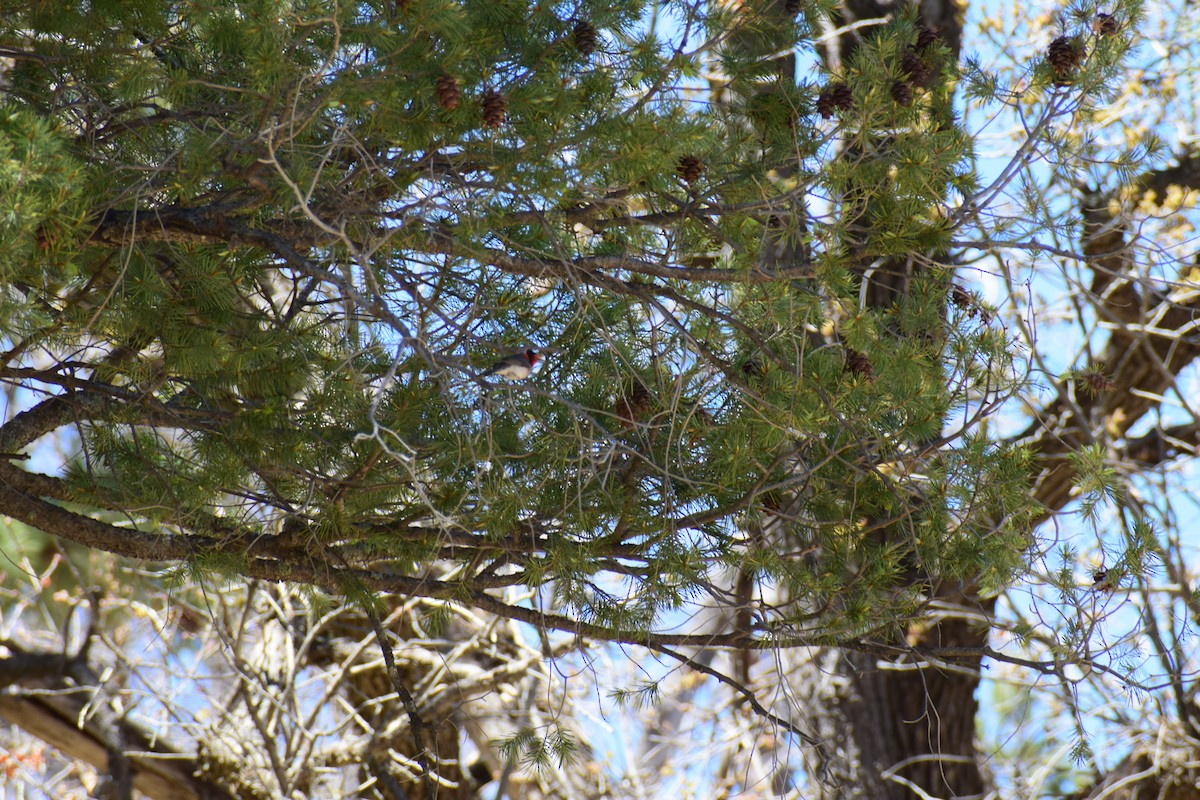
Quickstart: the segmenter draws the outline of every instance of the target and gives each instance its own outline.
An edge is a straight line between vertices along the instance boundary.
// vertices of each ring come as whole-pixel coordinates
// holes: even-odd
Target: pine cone
[[[652,396],[648,389],[639,379],[635,378],[631,390],[621,395],[617,401],[615,411],[618,418],[625,427],[630,427],[635,423],[645,418],[652,409]]]
[[[441,108],[448,111],[457,108],[460,102],[461,91],[458,82],[455,78],[444,75],[437,78],[436,85],[437,102]]]
[[[488,90],[481,99],[481,109],[484,123],[489,127],[494,129],[500,127],[507,117],[507,101],[501,93],[495,90]]]
[[[37,247],[43,251],[47,251],[53,248],[57,244],[58,236],[53,230],[49,230],[43,226],[38,228],[36,235],[36,239]]]
[[[761,379],[764,375],[763,363],[755,356],[751,356],[741,366],[741,371],[744,378],[748,381],[756,381]]]
[[[1107,377],[1103,373],[1096,371],[1083,372],[1080,376],[1084,387],[1093,397],[1097,397],[1102,394],[1115,390],[1115,384]]]
[[[931,68],[915,50],[910,48],[901,58],[900,67],[901,72],[909,77],[913,83],[923,85],[932,72]]]
[[[913,103],[914,95],[912,85],[905,81],[894,81],[891,87],[890,93],[894,102],[902,106],[909,106]]]
[[[1101,36],[1108,36],[1115,35],[1119,30],[1119,25],[1115,17],[1107,13],[1099,12],[1096,16],[1093,22],[1093,30]]]
[[[582,56],[587,58],[595,51],[597,43],[597,34],[596,30],[592,24],[586,20],[581,19],[576,21],[572,31],[572,38],[577,49]]]
[[[785,5],[785,13],[793,18],[798,15],[802,9],[802,5],[800,0],[786,0]]]
[[[689,185],[691,185],[700,178],[704,171],[704,162],[696,156],[691,155],[687,155],[680,158],[677,167],[677,172],[683,181]]]
[[[824,118],[829,118],[833,116],[835,110],[850,110],[853,106],[853,93],[849,86],[840,82],[832,82],[823,89],[818,97],[816,108],[819,114]]]
[[[852,373],[870,378],[873,374],[873,368],[868,358],[860,352],[846,346],[845,351],[845,368]]]
[[[923,26],[919,29],[916,41],[916,48],[921,51],[927,51],[933,48],[941,39],[939,32],[935,29]]]
[[[974,308],[974,301],[969,292],[963,287],[957,284],[953,284],[951,292],[951,301],[957,308],[965,310]]]
[[[1070,85],[1072,73],[1079,67],[1083,57],[1082,45],[1073,37],[1059,36],[1048,46],[1047,59],[1052,68],[1057,86]]]

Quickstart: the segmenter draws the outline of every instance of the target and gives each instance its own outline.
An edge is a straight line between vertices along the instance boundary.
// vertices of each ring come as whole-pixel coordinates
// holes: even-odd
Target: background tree
[[[406,2],[352,5],[149,1],[15,7],[0,24],[5,103],[0,112],[4,360],[9,412],[0,433],[0,511],[10,518],[1,713],[55,750],[14,743],[7,774],[107,796],[605,797],[778,791],[825,797],[1196,794],[1191,626],[1194,554],[1179,531],[1175,462],[1194,451],[1197,427],[1189,399],[1194,253],[1188,242],[1199,162],[1191,150],[1190,8],[1145,17],[1139,7],[1078,5],[1011,20],[979,19],[987,60],[965,58],[963,9],[936,4]],[[526,382],[480,377],[498,357],[532,347],[545,361]],[[1072,722],[1043,743],[1027,738],[1030,716]],[[998,707],[979,710],[984,666],[1006,681],[986,688]],[[1156,700],[1141,714],[1116,701],[1129,689]]]

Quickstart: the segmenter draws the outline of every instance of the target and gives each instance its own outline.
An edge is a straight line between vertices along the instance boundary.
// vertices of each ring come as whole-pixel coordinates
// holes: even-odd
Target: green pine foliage
[[[580,743],[565,729],[556,725],[551,727],[544,737],[533,728],[523,728],[511,736],[495,743],[502,757],[510,763],[517,762],[528,768],[540,771],[544,769],[559,768],[574,761],[580,749]]]
[[[928,56],[940,82],[901,105],[890,91],[918,29],[906,16],[866,40],[842,75],[855,99],[835,130],[813,110],[822,79],[788,84],[751,50],[676,48],[647,23],[656,3],[551,4],[434,0],[400,3],[142,2],[22,10],[4,34],[29,53],[8,73],[0,136],[8,370],[51,362],[42,391],[96,393],[112,400],[108,413],[79,415],[82,452],[66,473],[74,501],[129,512],[143,528],[206,534],[216,543],[189,563],[196,574],[237,572],[253,536],[279,537],[278,554],[425,577],[435,564],[455,564],[459,591],[510,585],[542,589],[561,612],[626,635],[648,632],[699,599],[719,570],[740,570],[785,599],[763,615],[771,635],[830,641],[892,627],[920,613],[931,582],[947,579],[999,589],[1018,573],[1036,511],[1021,504],[1030,465],[1023,452],[989,443],[971,414],[1015,385],[1004,336],[984,317],[950,310],[951,268],[938,262],[951,239],[946,210],[953,189],[974,183],[971,146],[949,111],[952,70],[944,46]],[[770,51],[808,44],[809,22],[780,27],[755,11],[720,7],[693,19],[691,4],[667,4],[697,35],[732,29]],[[864,269],[909,259],[920,264],[909,290],[884,307],[862,302]],[[483,387],[474,377],[498,357],[529,345],[546,355],[532,381]],[[513,756],[541,765],[570,757],[572,742],[524,737],[509,744]],[[797,255],[776,275],[763,272],[763,251],[781,243]],[[725,102],[709,102],[706,57],[729,77]],[[597,49],[585,56],[570,35],[579,17],[597,29]],[[347,579],[346,591],[365,603],[365,586]],[[698,177],[681,173],[681,159],[698,159]]]

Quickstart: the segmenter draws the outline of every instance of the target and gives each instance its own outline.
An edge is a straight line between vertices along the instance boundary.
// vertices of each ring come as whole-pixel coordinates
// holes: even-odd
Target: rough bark
[[[806,700],[804,716],[830,744],[837,756],[822,764],[810,758],[809,770],[821,780],[821,796],[829,800],[855,798],[913,798],[918,790],[934,797],[964,797],[981,795],[988,786],[977,760],[974,732],[981,657],[961,658],[952,668],[905,659],[891,663],[861,652],[830,649],[815,653],[790,676]],[[923,629],[909,631],[907,643],[914,646],[980,648],[987,644],[987,626],[979,621],[991,612],[993,601],[979,598],[974,587],[946,586],[938,588],[931,600],[962,609],[962,615],[946,615]],[[893,257],[870,271],[866,263],[857,266],[860,279],[870,283],[864,292],[868,307],[884,310],[907,294],[915,268],[914,259]],[[957,57],[962,42],[962,13],[956,5],[938,0],[920,3],[921,20],[936,31]],[[858,21],[887,17],[906,8],[907,4],[852,0],[840,6],[830,26],[835,29]],[[827,68],[836,74],[872,28],[865,28],[830,39],[823,53]]]
[[[1074,796],[1073,800],[1184,800],[1197,800],[1200,796],[1200,772],[1197,768],[1198,745],[1195,739],[1180,735],[1179,731],[1167,730],[1161,740],[1139,745],[1116,767],[1089,789]]]
[[[981,657],[956,659],[953,666],[885,661],[860,652],[825,650],[816,653],[790,677],[801,693],[804,718],[836,755],[826,762],[810,754],[809,770],[821,783],[821,796],[827,800],[856,798],[979,797],[989,789],[975,741]],[[1049,516],[1068,505],[1076,472],[1068,455],[1095,440],[1106,427],[1116,439],[1154,408],[1181,370],[1200,356],[1200,345],[1178,335],[1194,319],[1199,300],[1190,296],[1183,302],[1143,295],[1129,269],[1133,266],[1126,227],[1107,213],[1110,192],[1092,192],[1080,199],[1084,224],[1082,250],[1095,271],[1091,300],[1115,329],[1096,367],[1111,378],[1111,389],[1088,395],[1066,385],[1019,440],[1032,445],[1041,467],[1030,496]],[[962,614],[945,616],[924,629],[909,631],[908,644],[979,649],[986,647],[990,628],[983,622],[993,611],[994,600],[981,598],[973,586],[938,591],[933,599],[958,607]],[[1143,751],[1093,792],[1093,797],[1123,778],[1130,783],[1107,797],[1196,797],[1194,785],[1176,775],[1166,778],[1151,763],[1153,756]],[[1124,450],[1142,464],[1155,464],[1175,453],[1195,452],[1195,426],[1181,426],[1168,432],[1154,432],[1124,443]],[[921,3],[921,19],[937,30],[957,55],[962,39],[963,8],[955,4],[928,0]],[[876,272],[865,295],[871,307],[885,307],[908,290],[909,275],[899,262]],[[1196,186],[1200,179],[1196,156],[1186,155],[1176,165],[1141,177],[1139,186],[1160,191],[1170,184]],[[901,5],[854,0],[844,4],[832,27],[893,14]],[[828,67],[835,72],[860,40],[850,35],[833,39],[823,53]],[[1123,326],[1149,318],[1157,319],[1152,333]]]

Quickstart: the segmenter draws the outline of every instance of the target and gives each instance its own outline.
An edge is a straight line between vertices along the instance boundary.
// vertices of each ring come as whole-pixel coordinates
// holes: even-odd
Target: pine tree
[[[0,107],[4,377],[13,410],[0,432],[0,514],[117,565],[63,584],[49,619],[83,604],[104,627],[131,626],[166,594],[185,634],[208,630],[239,691],[174,781],[173,791],[327,795],[353,776],[380,797],[474,797],[485,782],[522,795],[521,780],[564,781],[579,795],[605,793],[600,766],[553,777],[564,763],[602,764],[596,741],[539,663],[571,657],[577,641],[623,644],[718,678],[756,718],[800,746],[806,772],[783,764],[775,779],[807,779],[810,796],[910,797],[896,775],[936,796],[983,794],[989,787],[975,755],[975,693],[998,595],[1044,569],[1039,524],[1080,496],[1089,520],[1115,498],[1132,507],[1103,442],[1128,435],[1199,352],[1185,336],[1192,300],[1181,295],[1154,322],[1172,341],[1128,338],[1146,327],[1126,211],[1175,193],[1180,211],[1198,182],[1194,155],[1155,172],[1152,147],[1114,157],[1066,125],[1093,125],[1124,64],[1141,12],[1131,4],[1063,16],[1014,82],[961,57],[963,19],[929,4],[884,10],[869,3],[555,4],[436,0],[358,4],[138,0],[59,7],[29,3],[0,21],[4,105]],[[1004,248],[1064,259],[1074,234],[1105,324],[1125,325],[1041,407],[1015,327],[973,287],[972,261]],[[89,672],[89,649],[60,647],[53,688],[92,682],[105,697],[91,733],[105,745],[115,792],[149,792],[151,732],[106,702],[122,692]],[[982,176],[959,94],[1044,115],[1000,177]],[[1141,519],[1096,582],[1109,594],[1142,575],[1158,539]],[[314,675],[345,742],[310,730],[304,682]],[[1125,459],[1160,464],[1196,434],[1184,424]],[[1039,409],[1039,427],[1008,436],[1000,409],[1014,396]],[[525,380],[483,375],[502,356],[534,350],[542,358]],[[795,679],[805,707],[769,708],[759,688]],[[1111,163],[1123,189],[1092,188],[1078,165]],[[656,676],[617,695],[629,703],[661,701]],[[1007,220],[1014,175],[1028,183],[1029,208]],[[1053,187],[1084,186],[1077,225]],[[820,674],[838,676],[839,703],[823,703]],[[70,443],[71,455],[46,466],[52,436]],[[188,646],[163,640],[166,665]],[[876,716],[891,720],[891,737],[876,737]],[[58,569],[50,549],[36,570]]]

